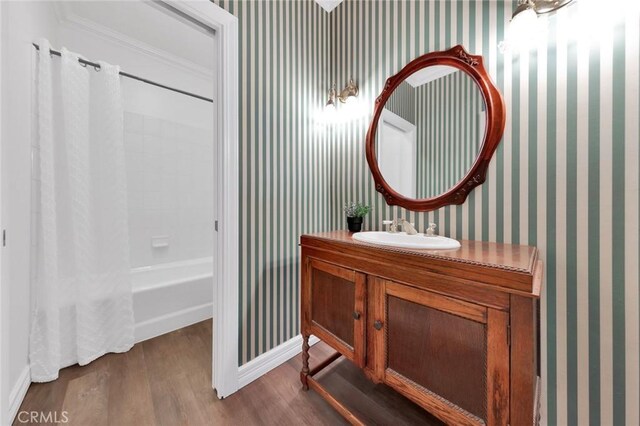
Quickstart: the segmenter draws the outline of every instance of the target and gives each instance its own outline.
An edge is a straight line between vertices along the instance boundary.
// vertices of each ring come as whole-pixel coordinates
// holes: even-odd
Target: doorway
[[[238,319],[238,259],[239,233],[237,227],[239,200],[238,176],[239,168],[238,135],[238,19],[218,6],[206,0],[191,2],[164,0],[160,5],[173,13],[177,19],[215,32],[213,48],[217,59],[215,64],[213,88],[214,110],[212,119],[214,124],[214,142],[213,152],[214,160],[213,193],[214,198],[213,271],[213,294],[212,385],[220,399],[238,391],[238,348],[237,341]]]
[[[214,87],[217,104],[215,111],[215,132],[214,137],[217,142],[214,151],[216,170],[214,195],[216,208],[215,214],[214,255],[213,303],[215,315],[213,325],[212,358],[212,386],[216,391],[218,398],[224,398],[238,390],[238,355],[237,332],[238,328],[239,236],[237,225],[239,214],[239,189],[237,176],[239,172],[238,123],[238,19],[218,6],[208,1],[186,2],[168,0],[164,2],[182,14],[216,31],[217,76]]]

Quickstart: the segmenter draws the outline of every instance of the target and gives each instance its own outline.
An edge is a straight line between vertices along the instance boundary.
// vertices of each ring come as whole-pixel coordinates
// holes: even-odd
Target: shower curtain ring
[[[87,66],[87,64],[83,62],[79,62],[81,66],[86,68]]]
[[[98,73],[99,71],[100,73],[101,69],[100,65],[95,65],[94,68]]]

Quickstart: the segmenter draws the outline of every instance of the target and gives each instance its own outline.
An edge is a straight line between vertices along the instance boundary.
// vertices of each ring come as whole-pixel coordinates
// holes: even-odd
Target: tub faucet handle
[[[425,234],[427,235],[425,236],[435,236],[435,230],[437,226],[435,223],[429,223],[429,225],[426,230]]]

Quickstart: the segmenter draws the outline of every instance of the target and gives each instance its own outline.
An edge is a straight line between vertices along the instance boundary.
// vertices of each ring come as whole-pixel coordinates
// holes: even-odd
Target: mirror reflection
[[[387,101],[379,121],[376,137],[376,152],[378,164],[383,177],[390,187],[405,197],[415,199],[431,198],[446,192],[463,178],[472,166],[480,151],[486,124],[484,101],[480,89],[469,75],[455,67],[438,65],[421,69],[411,75],[398,86]]]

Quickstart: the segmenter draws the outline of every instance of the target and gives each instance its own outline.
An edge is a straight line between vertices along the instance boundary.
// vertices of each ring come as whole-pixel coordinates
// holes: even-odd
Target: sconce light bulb
[[[321,122],[327,125],[333,124],[336,120],[337,113],[335,104],[332,100],[325,105],[322,114]]]
[[[537,14],[532,4],[527,2],[520,5],[516,10],[510,23],[507,36],[506,44],[511,47],[518,50],[527,50],[536,40],[538,35],[539,25]]]
[[[511,21],[511,26],[522,30],[526,30],[534,27],[537,20],[537,15],[533,7],[527,7],[520,11],[516,11]]]

